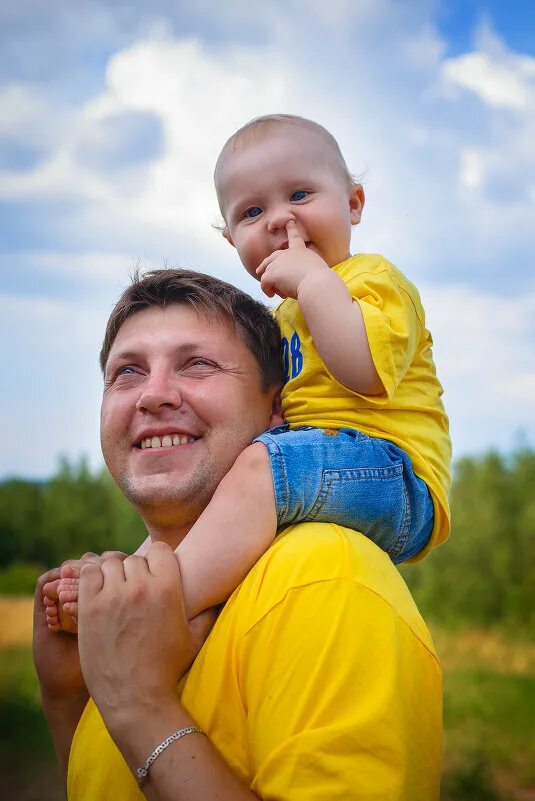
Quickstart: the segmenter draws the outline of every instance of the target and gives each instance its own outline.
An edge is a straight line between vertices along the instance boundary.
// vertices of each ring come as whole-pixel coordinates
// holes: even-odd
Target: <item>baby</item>
[[[215,167],[215,186],[224,223],[223,235],[236,249],[245,269],[260,282],[265,295],[284,299],[274,313],[281,329],[286,382],[281,394],[285,424],[258,437],[239,457],[176,552],[183,578],[186,611],[190,619],[208,607],[225,601],[282,528],[304,521],[332,522],[354,529],[370,538],[396,562],[420,558],[449,534],[450,439],[431,350],[432,342],[417,289],[391,264],[379,255],[349,254],[352,226],[359,224],[364,204],[364,190],[351,176],[334,137],[318,123],[290,115],[272,115],[255,119],[236,132],[225,144]],[[44,588],[50,629],[74,630],[77,607],[77,571],[66,567],[60,580]]]

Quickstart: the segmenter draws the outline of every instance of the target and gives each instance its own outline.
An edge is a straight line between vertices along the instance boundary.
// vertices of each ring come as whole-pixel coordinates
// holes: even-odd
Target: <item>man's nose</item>
[[[285,231],[287,223],[291,220],[297,221],[296,220],[294,212],[291,206],[283,204],[281,204],[270,211],[268,221],[268,231],[272,233],[283,230]]]
[[[149,376],[143,387],[143,390],[137,402],[136,406],[139,411],[157,413],[164,408],[177,409],[182,405],[183,399],[179,377],[175,376],[156,374]]]

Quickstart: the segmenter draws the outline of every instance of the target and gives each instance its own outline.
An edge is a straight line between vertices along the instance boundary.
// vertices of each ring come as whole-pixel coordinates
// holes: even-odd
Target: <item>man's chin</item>
[[[152,512],[156,509],[172,506],[181,507],[182,513],[190,506],[192,514],[199,514],[209,501],[215,489],[211,490],[205,476],[202,481],[187,481],[183,476],[174,476],[166,473],[141,476],[124,475],[119,479],[118,484],[124,495],[138,510],[143,517],[144,509]]]

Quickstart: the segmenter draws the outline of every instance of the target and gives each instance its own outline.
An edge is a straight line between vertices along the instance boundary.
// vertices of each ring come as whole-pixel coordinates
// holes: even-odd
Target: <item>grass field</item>
[[[444,669],[445,752],[442,801],[535,801],[535,644],[507,640],[497,634],[469,631],[454,633],[431,627]],[[0,599],[0,613],[3,623],[0,639],[0,797],[16,801],[60,801],[63,797],[61,786],[45,724],[40,711],[37,684],[31,659],[31,599]]]

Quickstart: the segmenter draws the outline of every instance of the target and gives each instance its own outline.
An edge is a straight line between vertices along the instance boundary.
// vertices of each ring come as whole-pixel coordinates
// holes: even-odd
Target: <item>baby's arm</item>
[[[332,270],[318,254],[307,248],[294,222],[287,223],[288,249],[276,252],[266,259],[257,270],[264,291],[270,297],[275,294],[296,299],[323,362],[338,381],[353,391],[368,395],[382,394],[383,386],[373,361],[361,309],[358,303],[354,301],[340,277]]]
[[[175,552],[180,565],[186,613],[190,620],[205,609],[226,601],[259,558],[268,548],[276,535],[277,521],[272,475],[268,451],[262,443],[254,443],[244,450],[217,488],[211,501]]]
[[[268,451],[262,443],[254,443],[242,452],[229,472],[220,483],[210,503],[175,552],[180,566],[186,613],[189,621],[206,609],[226,601],[257,560],[267,549],[276,535],[277,521],[272,477]],[[78,588],[79,565],[68,564],[62,567],[62,579],[44,586],[48,627],[54,631],[77,632]],[[144,555],[148,540],[135,553]],[[108,557],[119,555],[111,552]]]

